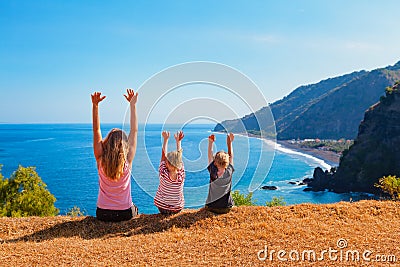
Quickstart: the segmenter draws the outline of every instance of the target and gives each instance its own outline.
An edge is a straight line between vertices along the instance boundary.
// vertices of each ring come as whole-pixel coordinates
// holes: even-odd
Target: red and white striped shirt
[[[155,206],[166,210],[175,211],[180,211],[184,206],[184,202],[183,189],[184,185],[185,173],[184,167],[182,164],[182,168],[178,170],[177,176],[176,180],[172,180],[171,178],[165,161],[161,161],[159,168],[159,178],[160,182],[154,201]]]

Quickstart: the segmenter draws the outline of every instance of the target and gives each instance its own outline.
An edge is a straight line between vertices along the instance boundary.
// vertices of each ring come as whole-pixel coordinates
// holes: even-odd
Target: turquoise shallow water
[[[91,124],[0,124],[0,162],[3,176],[9,177],[18,166],[35,166],[38,173],[47,185],[49,190],[57,199],[56,205],[62,215],[74,206],[78,206],[89,215],[95,215],[98,186],[96,165],[92,150],[92,133]],[[262,205],[271,200],[273,196],[282,197],[287,204],[307,203],[331,203],[341,201],[358,200],[359,194],[337,194],[329,192],[303,192],[304,186],[287,184],[292,181],[299,181],[306,177],[311,177],[314,168],[325,164],[319,160],[300,154],[292,154],[284,150],[275,150],[260,139],[236,136],[234,144],[235,161],[234,165],[236,170],[233,179],[233,190],[238,190],[243,193],[251,191],[258,204]],[[132,192],[133,202],[138,206],[141,213],[156,213],[157,209],[153,206],[153,197],[158,185],[158,166],[161,154],[161,135],[162,125],[153,124],[139,127],[138,147],[133,166],[132,177]],[[214,125],[199,125],[193,124],[184,126],[185,137],[182,144],[186,176],[184,192],[187,208],[195,208],[203,205],[207,195],[208,186],[207,159],[207,138]],[[225,135],[217,134],[215,151],[225,149]],[[101,129],[104,137],[110,129],[115,127],[124,128],[118,124],[104,124]],[[279,190],[271,191],[259,189],[263,185],[276,185]],[[179,125],[164,125],[164,129],[172,131],[179,129]],[[170,139],[170,149],[174,148],[174,140]]]

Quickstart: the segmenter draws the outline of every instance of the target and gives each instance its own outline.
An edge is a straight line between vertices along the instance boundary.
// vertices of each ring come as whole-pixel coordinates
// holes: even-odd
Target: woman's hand
[[[162,134],[162,138],[163,136],[164,140],[168,140],[170,136],[170,132],[166,131],[163,131]]]
[[[176,141],[177,142],[181,141],[184,137],[184,135],[183,131],[178,131],[178,132],[174,134],[174,137]]]
[[[138,96],[138,92],[135,93],[133,90],[134,89],[127,89],[127,94],[125,95],[124,93],[124,96],[128,102],[133,103],[131,104],[136,104]]]
[[[96,92],[91,95],[92,103],[93,105],[97,105],[107,97],[105,96],[101,96],[101,92]]]

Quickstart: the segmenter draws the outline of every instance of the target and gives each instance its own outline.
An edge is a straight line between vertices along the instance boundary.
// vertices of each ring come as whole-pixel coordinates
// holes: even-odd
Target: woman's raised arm
[[[100,125],[99,110],[99,103],[104,100],[107,96],[101,96],[101,92],[96,92],[91,95],[92,103],[92,116],[93,138],[93,142],[94,154],[97,161],[101,156],[103,152],[102,149],[102,138]]]
[[[126,99],[130,104],[130,132],[128,138],[129,149],[128,151],[127,158],[127,162],[132,163],[136,153],[137,144],[138,122],[137,117],[136,106],[138,95],[137,91],[136,93],[131,89],[127,89],[127,93],[128,94],[124,95]]]

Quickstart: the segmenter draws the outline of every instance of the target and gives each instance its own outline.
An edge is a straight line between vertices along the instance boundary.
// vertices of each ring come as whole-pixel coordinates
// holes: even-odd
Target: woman
[[[138,208],[132,203],[131,192],[131,177],[132,162],[135,156],[136,150],[138,126],[136,110],[136,105],[138,94],[131,89],[127,89],[126,99],[130,104],[130,132],[128,136],[120,129],[112,129],[103,141],[100,128],[99,109],[99,103],[106,98],[99,91],[91,95],[92,101],[93,129],[93,145],[99,177],[99,190],[96,214],[97,219],[104,221],[112,221],[117,222],[131,219],[138,214]]]

